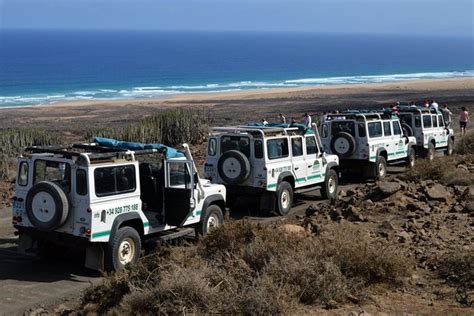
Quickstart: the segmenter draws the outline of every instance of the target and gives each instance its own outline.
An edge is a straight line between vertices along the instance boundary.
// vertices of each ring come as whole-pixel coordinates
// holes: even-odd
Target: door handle
[[[300,167],[295,167],[295,170],[298,170],[299,168]]]
[[[314,165],[308,165],[308,168],[310,168]]]

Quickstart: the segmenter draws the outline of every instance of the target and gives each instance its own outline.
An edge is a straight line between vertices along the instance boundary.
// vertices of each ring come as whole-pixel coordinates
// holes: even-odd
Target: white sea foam
[[[439,72],[430,72],[406,74],[378,75],[344,76],[302,78],[279,81],[240,81],[224,83],[211,83],[196,85],[174,85],[164,86],[156,85],[131,87],[130,89],[106,89],[71,91],[73,92],[62,94],[45,94],[4,96],[0,96],[0,107],[11,107],[38,104],[50,104],[65,101],[103,99],[111,100],[137,98],[150,98],[178,94],[201,93],[233,92],[243,90],[256,89],[260,90],[265,89],[292,87],[315,86],[335,85],[340,84],[375,83],[396,82],[407,80],[440,79],[447,78],[474,77],[474,70],[469,70],[465,71]]]

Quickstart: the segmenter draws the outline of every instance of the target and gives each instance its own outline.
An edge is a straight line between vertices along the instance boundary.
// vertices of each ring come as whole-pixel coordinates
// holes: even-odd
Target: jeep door
[[[306,163],[304,155],[303,146],[303,137],[299,136],[291,137],[292,163],[292,167],[295,178],[295,187],[300,187],[305,185],[306,179]]]
[[[323,174],[324,170],[322,164],[322,160],[321,151],[318,147],[315,136],[313,135],[305,135],[305,149],[306,157],[305,155],[306,167],[306,173],[307,185],[318,183],[323,180]]]
[[[191,214],[195,206],[193,176],[193,169],[192,161],[178,160],[173,161],[167,161],[165,166],[166,182],[164,191],[165,219],[166,224],[173,226],[181,226]]]

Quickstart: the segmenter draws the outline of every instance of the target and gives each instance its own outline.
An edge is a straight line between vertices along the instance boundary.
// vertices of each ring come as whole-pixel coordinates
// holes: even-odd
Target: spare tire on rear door
[[[36,228],[43,231],[52,231],[62,226],[65,222],[69,213],[69,204],[65,193],[60,186],[51,182],[46,181],[35,184],[29,191],[26,198],[26,210],[28,218],[32,225]]]
[[[356,149],[356,142],[354,137],[350,134],[346,132],[339,132],[332,138],[330,146],[333,153],[338,155],[342,157],[348,157],[352,155],[355,151]]]
[[[230,184],[239,184],[245,181],[250,175],[251,169],[249,159],[242,153],[236,150],[229,150],[223,154],[220,158],[218,162],[218,169],[219,175],[225,183]]]

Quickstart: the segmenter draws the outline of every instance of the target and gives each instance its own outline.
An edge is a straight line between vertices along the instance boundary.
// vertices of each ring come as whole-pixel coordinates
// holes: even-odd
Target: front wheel
[[[109,241],[106,247],[105,256],[105,267],[107,271],[116,271],[124,269],[127,264],[134,264],[138,262],[141,250],[141,241],[139,233],[133,227],[123,227],[118,229]]]
[[[428,148],[429,149],[425,150],[425,158],[430,161],[432,161],[434,159],[435,153],[435,148],[433,144],[431,143],[428,144]]]
[[[408,150],[408,154],[406,159],[407,165],[407,166],[409,169],[413,169],[415,166],[416,154],[414,149],[413,148],[409,148]]]
[[[279,215],[283,216],[287,215],[290,211],[293,201],[293,189],[291,185],[287,182],[283,180],[278,187],[277,194],[277,210],[276,210]]]
[[[445,151],[445,155],[450,156],[453,154],[454,150],[454,142],[453,138],[449,138],[448,140],[447,149]]]
[[[224,219],[223,213],[220,207],[216,204],[208,206],[206,210],[204,215],[201,221],[195,225],[195,230],[197,235],[205,236],[214,229],[223,225]]]
[[[335,199],[337,195],[338,181],[338,176],[335,170],[334,169],[330,169],[326,174],[326,176],[324,184],[322,189],[321,190],[321,194],[324,199]]]

